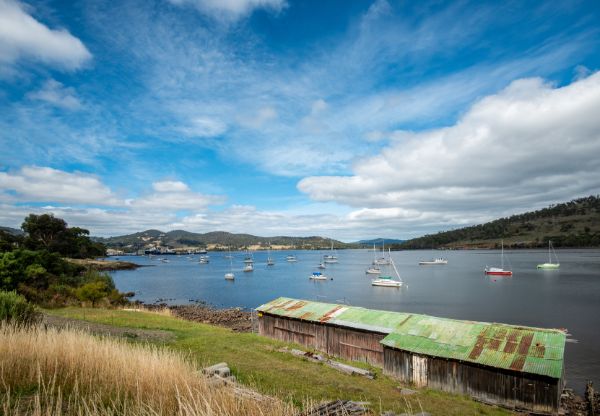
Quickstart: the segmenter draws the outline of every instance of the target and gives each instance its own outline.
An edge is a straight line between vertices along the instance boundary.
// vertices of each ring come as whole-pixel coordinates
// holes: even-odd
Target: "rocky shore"
[[[168,309],[172,315],[182,319],[229,328],[235,332],[252,332],[252,319],[251,312],[238,308],[218,309],[204,304],[196,305],[180,305],[170,306],[163,303],[161,304],[144,305],[144,308],[151,310],[160,309]]]

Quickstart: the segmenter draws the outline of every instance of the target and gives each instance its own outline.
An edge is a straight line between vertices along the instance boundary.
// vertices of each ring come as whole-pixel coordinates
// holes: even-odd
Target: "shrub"
[[[35,306],[29,303],[25,298],[14,291],[8,292],[4,291],[0,291],[0,321],[5,321],[18,326],[27,326],[38,323],[41,319],[41,314],[36,310]]]

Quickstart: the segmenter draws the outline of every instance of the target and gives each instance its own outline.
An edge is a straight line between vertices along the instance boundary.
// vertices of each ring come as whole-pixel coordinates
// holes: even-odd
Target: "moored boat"
[[[401,287],[403,283],[399,273],[390,255],[389,259],[392,267],[397,277],[397,280],[392,278],[391,276],[381,276],[378,278],[371,281],[372,286],[393,287],[397,288]]]
[[[448,260],[444,258],[436,258],[431,260],[425,261],[421,261],[420,260],[419,265],[444,265],[448,263]]]
[[[488,267],[487,264],[483,272],[487,275],[506,276],[512,276],[513,272],[510,270],[505,270],[504,267],[504,260],[503,239],[501,242],[501,267]]]
[[[314,280],[326,280],[329,278],[320,272],[313,272],[312,275],[309,276],[309,279]]]
[[[552,270],[559,269],[560,265],[558,258],[553,248],[551,241],[549,239],[548,246],[548,254],[549,258],[547,263],[538,264],[537,267],[539,269],[545,269]],[[556,259],[556,263],[552,263],[552,254],[553,252]]]

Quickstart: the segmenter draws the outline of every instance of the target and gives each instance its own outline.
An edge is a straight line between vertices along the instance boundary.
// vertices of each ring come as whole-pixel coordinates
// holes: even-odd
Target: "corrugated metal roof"
[[[266,313],[309,321],[325,323],[390,334],[380,342],[387,346],[421,354],[477,363],[488,366],[560,378],[562,374],[564,350],[566,336],[562,331],[489,323],[464,321],[397,312],[374,310],[351,306],[308,301],[282,297],[258,307],[257,310]]]
[[[476,363],[492,367],[512,370],[558,378],[562,377],[564,351],[566,336],[563,331],[526,327],[521,327],[503,324],[462,321],[418,315],[414,315],[380,342],[387,346],[415,353]]]
[[[375,310],[345,305],[333,304],[300,300],[282,297],[263,305],[259,306],[256,310],[267,313],[309,321],[334,324],[341,326],[378,332],[385,334],[389,334],[399,325],[411,316],[410,314],[388,311]]]

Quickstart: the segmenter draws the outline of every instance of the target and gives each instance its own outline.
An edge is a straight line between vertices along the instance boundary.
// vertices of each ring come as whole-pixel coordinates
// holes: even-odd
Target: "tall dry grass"
[[[198,415],[223,416],[246,415],[252,416],[291,415],[293,410],[277,400],[258,401],[238,393],[230,386],[215,386],[200,374],[188,360],[173,352],[149,346],[129,344],[122,340],[106,338],[98,338],[80,331],[33,328],[18,328],[0,324],[0,413],[7,415],[37,415],[41,416],[93,414],[98,415],[110,415],[121,414],[146,416],[169,415]]]

